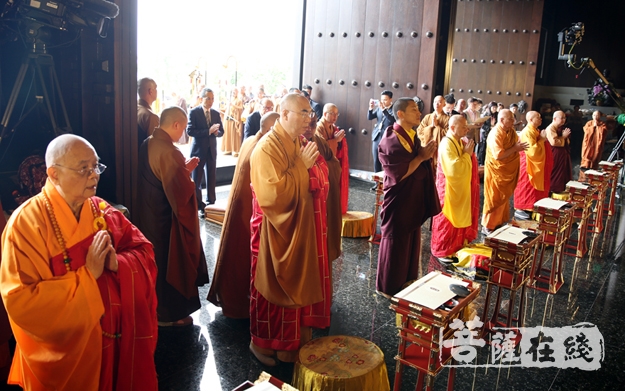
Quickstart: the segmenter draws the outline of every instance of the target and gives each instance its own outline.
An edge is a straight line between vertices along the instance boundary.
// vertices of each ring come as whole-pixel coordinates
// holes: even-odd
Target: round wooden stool
[[[349,211],[342,216],[342,227],[341,236],[346,237],[368,237],[372,235],[373,215],[367,212]]]
[[[292,385],[300,391],[386,391],[390,390],[390,386],[383,353],[375,344],[362,338],[351,336],[336,335],[319,338],[311,341],[300,348],[298,363],[296,361],[293,377]]]

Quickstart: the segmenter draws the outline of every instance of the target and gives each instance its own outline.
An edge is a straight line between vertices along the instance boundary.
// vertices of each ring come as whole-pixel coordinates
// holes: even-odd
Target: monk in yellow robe
[[[446,103],[444,96],[436,96],[433,103],[434,108],[434,112],[424,116],[417,129],[417,134],[422,146],[423,145],[427,145],[431,140],[435,141],[437,146],[440,145],[440,142],[445,135],[448,129],[449,116],[442,111]],[[432,161],[435,172],[438,161],[438,151],[436,148]]]
[[[0,267],[0,288],[17,344],[8,382],[29,390],[157,390],[158,386],[153,356],[155,351],[157,336],[155,281],[157,271],[151,244],[123,215],[95,195],[99,176],[107,166],[101,164],[94,148],[83,138],[66,133],[51,142],[46,151],[47,181],[41,193],[22,204],[11,216],[2,238],[2,263]]]
[[[455,115],[450,118],[448,132],[441,142],[439,149],[439,162],[437,166],[436,185],[442,210],[439,214],[433,217],[432,226],[431,253],[437,257],[446,257],[455,253],[463,247],[477,238],[478,230],[479,200],[479,181],[477,159],[473,152],[475,145],[474,140],[466,138],[469,131],[466,119],[460,115]]]
[[[510,217],[510,207],[509,202],[517,184],[519,171],[519,151],[527,150],[528,144],[524,142],[519,142],[514,126],[515,120],[510,110],[504,109],[499,112],[497,125],[490,131],[487,139],[484,175],[484,202],[482,220],[482,230],[484,234],[489,234],[495,229],[509,221]]]
[[[520,152],[520,165],[518,182],[514,194],[514,199],[515,217],[521,219],[529,219],[534,204],[541,199],[549,197],[550,179],[553,163],[551,148],[550,144],[546,140],[546,135],[537,128],[542,124],[541,114],[535,111],[531,111],[526,114],[527,126],[520,132],[520,141],[528,143],[528,150]]]
[[[241,244],[250,242],[250,220],[252,216],[252,195],[250,173],[250,161],[251,155],[260,139],[272,129],[280,114],[270,111],[262,116],[260,120],[260,130],[255,134],[244,141],[240,151],[225,212],[220,244],[213,277],[207,300],[217,306],[221,307],[223,315],[230,318],[240,319],[249,318],[250,305],[249,294],[251,257],[250,246]]]
[[[607,134],[607,127],[605,122],[601,121],[601,111],[593,111],[592,120],[587,122],[584,126],[584,136],[582,148],[580,168],[585,169],[596,169],[600,166],[598,164],[602,159],[603,150]]]
[[[250,174],[253,192],[253,213],[251,223],[251,243],[252,255],[250,297],[250,323],[251,339],[250,350],[264,365],[276,365],[276,360],[295,362],[300,346],[312,338],[311,329],[301,325],[301,308],[322,301],[323,297],[316,241],[311,239],[315,236],[315,226],[313,198],[310,188],[308,171],[314,164],[319,154],[315,143],[309,143],[302,147],[300,138],[308,129],[312,112],[309,101],[297,92],[285,96],[280,103],[281,111],[273,130],[259,141],[251,156],[250,165]]]

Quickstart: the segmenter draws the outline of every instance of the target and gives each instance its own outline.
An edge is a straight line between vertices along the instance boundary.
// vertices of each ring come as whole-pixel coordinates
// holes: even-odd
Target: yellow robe
[[[446,137],[443,138],[438,150],[441,166],[446,180],[444,201],[443,205],[442,212],[455,228],[463,228],[471,225],[471,189],[472,167],[471,155],[463,151],[464,146],[462,142],[457,141],[449,131]]]
[[[521,131],[520,138],[520,142],[526,142],[530,145],[525,152],[526,156],[526,171],[530,182],[535,189],[540,191],[544,190],[545,158],[545,148],[544,144],[545,140],[540,138],[540,131],[531,124],[529,124]]]

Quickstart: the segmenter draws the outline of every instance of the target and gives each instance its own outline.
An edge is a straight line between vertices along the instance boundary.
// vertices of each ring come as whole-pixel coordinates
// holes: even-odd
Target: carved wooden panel
[[[486,1],[454,0],[452,17],[445,84],[445,93],[453,92],[457,99],[475,96],[481,98],[485,104],[490,101],[502,102],[506,106],[524,99],[531,106],[536,73],[541,24],[544,0]]]
[[[334,103],[339,107],[340,115],[337,124],[348,132],[350,167],[355,169],[373,171],[373,160],[371,152],[371,134],[375,121],[367,121],[369,99],[379,99],[382,90],[392,90],[394,98],[419,96],[426,104],[426,111],[430,111],[435,74],[435,65],[439,20],[440,0],[427,0],[427,8],[425,0],[319,0],[306,2],[306,22],[304,42],[303,83],[313,86],[312,98],[322,103]]]

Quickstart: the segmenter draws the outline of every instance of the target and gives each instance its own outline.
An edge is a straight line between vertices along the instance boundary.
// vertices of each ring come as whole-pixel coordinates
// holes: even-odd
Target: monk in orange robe
[[[601,111],[593,111],[592,120],[587,122],[584,126],[584,137],[583,141],[580,168],[585,169],[595,169],[599,168],[599,163],[602,159],[603,150],[607,133],[607,127],[605,122],[601,121]]]
[[[473,139],[466,139],[469,129],[466,119],[460,115],[455,115],[450,118],[449,125],[449,130],[439,146],[439,162],[437,166],[436,185],[442,212],[433,217],[432,226],[431,253],[437,257],[446,257],[453,254],[477,238],[478,230],[479,202],[479,180],[477,158],[473,152],[475,145]]]
[[[11,362],[11,356],[9,342],[12,335],[11,329],[7,314],[3,303],[0,296],[0,384],[6,384]],[[0,238],[1,236],[6,224],[6,220],[3,211],[2,204],[0,201]],[[0,264],[2,259],[2,242],[0,239]]]
[[[504,109],[499,112],[497,125],[490,131],[487,139],[484,178],[484,202],[482,220],[483,233],[488,234],[500,226],[508,222],[510,218],[510,207],[509,202],[518,181],[519,169],[519,151],[527,150],[528,146],[527,142],[519,142],[514,127],[515,119],[510,110]]]
[[[17,384],[27,390],[158,390],[154,357],[157,335],[155,281],[157,272],[151,244],[122,214],[95,195],[99,176],[104,169],[93,147],[83,138],[68,133],[53,140],[46,151],[47,181],[41,193],[22,204],[11,216],[2,239],[2,264],[0,270],[0,288],[17,344],[9,379],[9,384]]]
[[[514,199],[515,217],[522,219],[529,219],[534,204],[541,199],[549,197],[550,180],[553,163],[551,148],[550,144],[546,140],[546,135],[537,128],[542,124],[541,114],[535,111],[531,111],[526,114],[527,126],[520,132],[520,141],[528,143],[528,150],[519,152],[520,158],[520,166],[518,183],[514,192]]]
[[[417,129],[417,134],[422,146],[425,145],[434,140],[437,146],[440,145],[441,139],[445,136],[448,129],[449,116],[444,113],[443,109],[446,103],[444,96],[436,96],[433,102],[434,112],[424,116]],[[433,167],[435,171],[438,163],[438,151],[436,148],[432,161]]]
[[[245,139],[241,148],[235,171],[224,217],[221,239],[211,286],[207,299],[212,303],[222,308],[223,315],[230,318],[240,319],[249,318],[250,304],[249,295],[251,256],[250,246],[241,244],[250,242],[250,222],[252,215],[252,195],[250,173],[250,159],[253,151],[260,139],[272,129],[280,114],[273,112],[268,112],[261,117],[260,124],[260,131],[254,135]]]
[[[264,365],[276,365],[276,358],[282,361],[295,361],[300,347],[312,337],[311,329],[301,325],[301,308],[324,300],[319,269],[317,243],[311,239],[315,234],[313,196],[310,191],[310,178],[308,170],[313,166],[319,154],[315,143],[308,143],[304,148],[299,138],[308,128],[312,111],[308,100],[298,93],[292,93],[285,96],[280,103],[280,119],[276,123],[273,130],[259,141],[251,156],[250,171],[254,203],[251,224],[251,240],[252,254],[250,296],[250,325],[251,337],[250,350]]]
[[[325,140],[332,151],[333,155],[337,158],[340,163],[341,172],[340,179],[339,190],[341,206],[341,214],[347,214],[349,193],[349,163],[347,145],[347,141],[345,138],[345,131],[339,128],[335,125],[339,115],[339,111],[335,104],[327,103],[323,109],[323,116],[318,122],[316,128],[316,133]]]

